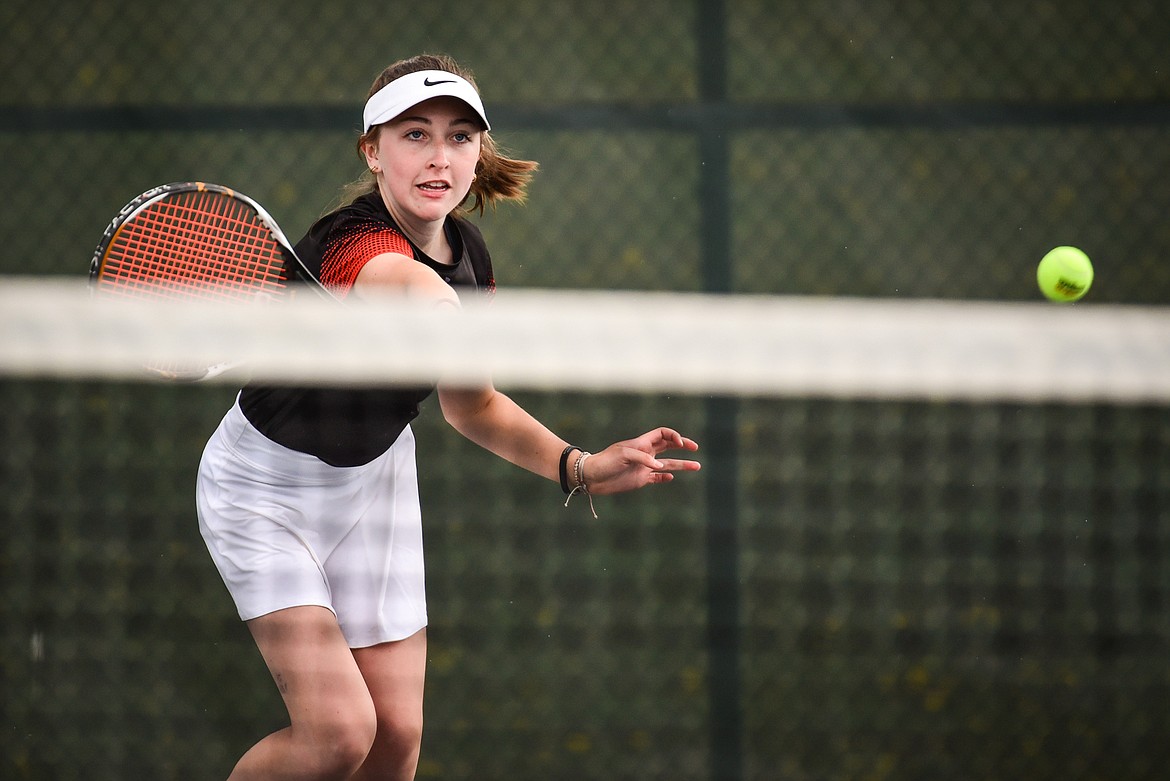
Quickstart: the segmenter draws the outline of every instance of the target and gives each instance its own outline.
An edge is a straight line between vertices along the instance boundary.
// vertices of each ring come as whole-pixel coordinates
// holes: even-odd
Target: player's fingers
[[[682,459],[659,459],[663,466],[656,471],[666,472],[683,471],[698,471],[701,467],[700,462]]]
[[[648,448],[657,453],[673,449],[697,450],[698,446],[695,441],[685,437],[675,430],[665,427],[660,427],[644,434],[636,439],[637,446]]]
[[[653,470],[659,470],[664,468],[664,464],[661,460],[657,459],[654,453],[634,447],[624,449],[623,455],[630,465],[644,467]]]

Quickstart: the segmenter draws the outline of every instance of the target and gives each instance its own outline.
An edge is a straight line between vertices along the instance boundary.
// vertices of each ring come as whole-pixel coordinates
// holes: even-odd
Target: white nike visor
[[[410,108],[431,98],[443,96],[458,98],[467,104],[483,123],[485,129],[491,130],[480,96],[470,82],[455,74],[438,70],[428,70],[408,74],[392,81],[378,91],[366,102],[363,113],[364,132],[368,132],[372,127],[394,119]]]

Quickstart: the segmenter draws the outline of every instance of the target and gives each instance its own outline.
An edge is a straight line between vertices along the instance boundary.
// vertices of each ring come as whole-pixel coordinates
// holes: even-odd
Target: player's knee
[[[420,748],[423,730],[423,720],[421,711],[417,713],[406,713],[399,711],[394,714],[392,718],[384,718],[379,721],[378,730],[378,740],[385,745],[390,753],[405,760],[417,756]]]
[[[367,723],[351,725],[342,733],[336,750],[339,766],[347,770],[347,777],[357,770],[365,761],[375,741],[376,731],[375,723],[371,720]]]
[[[340,714],[326,723],[317,725],[314,737],[315,750],[311,752],[315,766],[308,775],[317,778],[349,778],[365,761],[375,741],[377,724],[372,713],[351,713],[344,715]]]

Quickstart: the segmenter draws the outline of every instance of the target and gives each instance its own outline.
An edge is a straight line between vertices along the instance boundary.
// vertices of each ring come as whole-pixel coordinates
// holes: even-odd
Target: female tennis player
[[[289,712],[291,725],[260,740],[238,761],[230,779],[413,779],[420,751],[427,626],[421,525],[412,422],[431,389],[333,389],[246,386],[206,446],[199,470],[197,496],[200,527],[212,557],[273,676]],[[368,96],[358,150],[370,169],[356,197],[315,223],[295,248],[302,261],[339,297],[363,297],[391,288],[447,307],[494,289],[491,261],[480,232],[465,217],[503,200],[522,200],[536,163],[506,158],[493,143],[487,116],[471,75],[451,58],[423,55],[393,64],[376,79]],[[673,473],[700,469],[694,460],[660,457],[667,450],[695,451],[698,444],[668,428],[659,428],[591,454],[562,440],[494,387],[440,387],[436,391],[444,418],[465,437],[513,463],[558,483],[567,494],[610,494],[672,481]]]

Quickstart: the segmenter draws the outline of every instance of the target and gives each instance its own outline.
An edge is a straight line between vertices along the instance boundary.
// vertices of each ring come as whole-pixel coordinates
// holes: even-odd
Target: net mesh
[[[13,766],[29,777],[87,775],[52,750],[111,751],[115,768],[179,777],[208,762],[225,772],[251,739],[280,726],[280,702],[208,559],[194,524],[193,479],[201,447],[232,399],[239,376],[193,385],[144,381],[137,356],[247,350],[257,376],[306,383],[390,384],[429,377],[499,372],[505,389],[567,439],[598,446],[666,422],[701,440],[704,471],[652,492],[594,499],[602,520],[593,521],[583,503],[564,508],[557,489],[472,447],[446,427],[432,404],[417,422],[431,611],[428,724],[421,776],[495,778],[549,775],[708,777],[712,767],[740,762],[742,776],[864,774],[889,763],[914,778],[972,770],[979,776],[1073,774],[1082,766],[1134,770],[1159,754],[1165,674],[1170,441],[1170,313],[1151,308],[841,300],[505,291],[483,310],[440,315],[393,298],[343,306],[302,298],[274,308],[144,307],[91,299],[78,285],[8,278],[0,288],[0,325],[10,338],[0,352],[0,404],[26,413],[5,419],[4,603],[11,616],[5,672],[14,695],[4,707],[27,731],[13,739]],[[593,352],[563,349],[568,324],[608,322],[589,333]],[[446,335],[400,354],[377,348],[423,333]],[[245,338],[311,332],[312,339]],[[739,753],[717,761],[722,740]]]
[[[704,471],[656,491],[597,499],[599,522],[580,504],[466,443],[429,404],[418,421],[431,622],[422,778],[929,779],[1161,779],[1168,760],[1170,422],[1160,318],[1170,295],[1170,115],[1169,16],[1160,0],[1044,4],[698,1],[458,3],[436,0],[388,15],[385,3],[244,3],[14,2],[0,3],[0,236],[0,328],[0,765],[2,779],[222,778],[256,737],[284,724],[279,696],[217,578],[195,527],[192,494],[198,453],[236,392],[231,383],[159,384],[138,374],[142,333],[158,332],[166,350],[201,350],[179,307],[143,314],[129,305],[117,341],[117,314],[94,315],[87,295],[48,298],[30,314],[22,276],[82,277],[102,228],[130,196],[167,180],[223,181],[257,198],[298,238],[363,168],[353,149],[364,90],[389,61],[421,51],[447,51],[474,68],[500,145],[542,165],[526,204],[479,217],[503,289],[594,289],[787,297],[776,311],[803,312],[806,341],[771,331],[726,337],[723,351],[688,336],[641,357],[652,379],[625,388],[607,368],[629,352],[615,348],[570,383],[513,374],[503,386],[562,436],[595,447],[664,421],[701,441]],[[1085,305],[1036,308],[1035,261],[1056,244],[1080,245],[1095,260],[1097,279]],[[572,356],[588,334],[575,323],[535,366]],[[262,366],[263,350],[238,338],[230,346],[255,351],[254,371],[317,372],[294,363]],[[681,332],[715,312],[705,301],[682,300]],[[410,358],[370,351],[361,363],[384,375]],[[507,337],[516,345],[565,321],[536,319]],[[721,371],[682,382],[700,352]],[[772,349],[752,363],[732,364],[742,343]],[[930,326],[907,329],[909,313],[930,311]],[[636,335],[658,315],[645,308]]]

